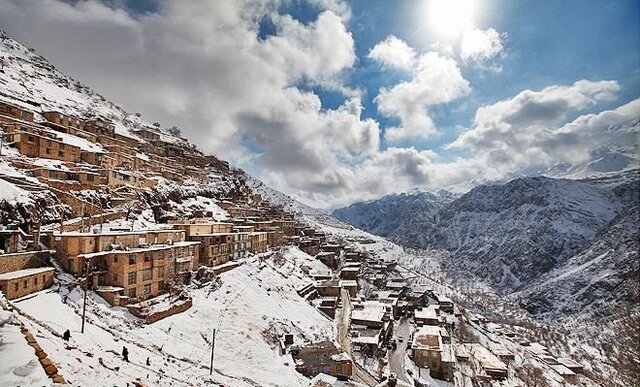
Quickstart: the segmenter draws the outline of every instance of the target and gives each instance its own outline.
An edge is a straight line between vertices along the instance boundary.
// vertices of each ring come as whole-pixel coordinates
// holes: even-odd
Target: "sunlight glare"
[[[467,28],[471,26],[477,0],[431,0],[429,4],[429,17],[432,28],[438,33],[447,36],[453,36],[461,33]]]

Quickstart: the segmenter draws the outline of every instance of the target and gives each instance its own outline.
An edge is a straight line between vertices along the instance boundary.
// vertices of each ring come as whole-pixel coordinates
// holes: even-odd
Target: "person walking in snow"
[[[150,359],[148,356],[146,360],[146,365],[149,366],[151,365],[150,360]]]
[[[129,362],[128,355],[129,353],[127,348],[123,346],[122,354],[124,362]]]
[[[67,329],[63,334],[62,338],[63,338],[64,341],[68,341],[70,338],[70,331]]]

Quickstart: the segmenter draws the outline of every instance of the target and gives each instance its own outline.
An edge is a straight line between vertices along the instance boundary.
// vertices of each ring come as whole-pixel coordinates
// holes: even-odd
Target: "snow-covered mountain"
[[[536,280],[533,284],[521,292],[514,294],[514,298],[518,299],[521,305],[539,317],[550,319],[573,315],[578,311],[583,318],[596,318],[611,315],[614,310],[627,310],[633,307],[640,297],[638,282],[640,278],[640,262],[638,255],[640,240],[640,207],[636,204],[624,208],[616,217],[599,232],[587,248],[573,256],[560,266]]]
[[[541,275],[557,267],[586,247],[599,231],[636,199],[638,176],[636,172],[627,177],[631,180],[605,184],[598,180],[585,180],[581,181],[540,177],[517,179],[503,185],[488,185],[477,187],[445,207],[438,213],[439,221],[428,231],[427,246],[447,249],[452,252],[457,264],[463,265],[499,290],[506,293],[527,285]]]
[[[474,274],[505,295],[521,289],[523,305],[536,314],[557,313],[586,310],[587,305],[598,300],[591,308],[613,299],[627,299],[634,294],[632,277],[634,254],[637,262],[638,246],[630,242],[638,228],[637,208],[640,186],[640,170],[581,180],[559,179],[544,177],[519,178],[504,184],[482,185],[448,203],[437,196],[423,193],[393,195],[374,201],[356,204],[334,211],[335,215],[368,231],[388,236],[393,240],[414,247],[443,249],[451,252],[451,259],[447,264]],[[597,287],[602,294],[598,297],[589,297]],[[568,305],[557,301],[564,298],[573,299]],[[565,282],[564,277],[572,287],[562,287]],[[563,290],[560,297],[556,287]],[[616,293],[625,288],[624,294]]]
[[[424,242],[424,230],[430,228],[436,223],[438,212],[455,197],[447,191],[440,191],[436,194],[422,190],[416,190],[406,193],[388,195],[376,200],[356,203],[336,210],[332,213],[337,217],[357,227],[377,235],[387,237],[401,243],[414,246]]]

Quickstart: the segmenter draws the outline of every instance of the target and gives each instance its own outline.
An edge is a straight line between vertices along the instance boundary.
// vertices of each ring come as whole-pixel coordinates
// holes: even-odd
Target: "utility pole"
[[[84,233],[85,227],[85,205],[83,202],[82,206],[81,215],[81,232]]]
[[[213,331],[212,342],[211,354],[210,363],[210,375],[212,375],[213,370],[214,352],[215,344],[216,330],[214,327]]]
[[[86,310],[87,296],[88,289],[89,273],[89,259],[85,259],[85,267],[86,265],[85,273],[84,294],[83,306],[82,313],[82,318],[81,333],[84,333],[85,319]]]

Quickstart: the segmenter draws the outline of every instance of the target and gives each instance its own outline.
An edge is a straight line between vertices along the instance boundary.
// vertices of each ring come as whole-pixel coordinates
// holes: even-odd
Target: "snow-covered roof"
[[[418,319],[438,319],[437,310],[435,305],[429,305],[428,307],[416,309],[414,313],[415,313],[415,318]]]
[[[36,275],[48,272],[53,272],[55,269],[52,267],[40,267],[38,268],[24,269],[16,271],[0,274],[0,281],[9,280]]]
[[[382,321],[386,311],[386,305],[378,301],[365,301],[364,303],[354,304],[354,307],[352,311],[352,320],[373,321]]]

